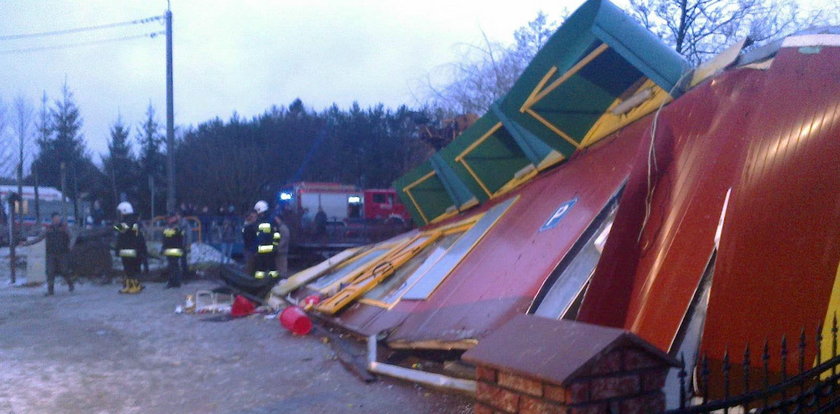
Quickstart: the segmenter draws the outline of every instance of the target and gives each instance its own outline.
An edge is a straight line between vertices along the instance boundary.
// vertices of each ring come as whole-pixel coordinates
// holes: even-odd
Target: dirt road
[[[178,290],[164,290],[161,284],[150,284],[142,294],[129,296],[117,295],[117,286],[81,285],[74,294],[68,293],[65,286],[59,284],[56,297],[42,297],[43,288],[11,288],[0,275],[0,413],[401,413],[471,413],[470,397],[426,389],[407,383],[386,379],[370,384],[363,383],[343,368],[329,347],[313,337],[294,337],[280,327],[277,321],[254,317],[226,322],[203,322],[201,316],[174,314],[174,309],[187,293],[215,285],[208,282],[192,283]]]

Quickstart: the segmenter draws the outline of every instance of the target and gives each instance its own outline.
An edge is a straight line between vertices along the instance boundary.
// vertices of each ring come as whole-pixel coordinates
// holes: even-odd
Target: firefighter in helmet
[[[271,218],[268,212],[269,207],[266,201],[260,200],[255,204],[254,209],[258,214],[256,230],[257,250],[255,260],[255,270],[254,277],[257,279],[264,279],[267,277],[275,279],[279,277],[279,273],[276,268],[276,264],[275,259],[281,236],[276,224]]]
[[[114,226],[117,233],[116,248],[116,254],[121,260],[125,274],[122,288],[119,293],[134,294],[138,293],[144,289],[137,277],[140,272],[142,259],[146,254],[146,244],[138,222],[138,216],[134,212],[132,205],[127,202],[121,202],[117,208],[120,214],[120,223]]]
[[[165,288],[177,288],[181,286],[182,270],[180,265],[180,261],[184,254],[184,233],[180,226],[178,214],[172,213],[168,216],[166,228],[163,231],[163,241],[161,249],[161,254],[166,258],[167,262],[168,282]]]

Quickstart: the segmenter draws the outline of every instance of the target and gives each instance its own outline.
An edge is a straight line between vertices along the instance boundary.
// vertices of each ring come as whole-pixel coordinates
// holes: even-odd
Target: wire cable
[[[154,16],[146,18],[107,24],[91,26],[69,29],[53,31],[43,32],[8,35],[4,35],[0,36],[0,41],[9,40],[13,40],[30,38],[51,36],[69,34],[89,31],[98,30],[130,25],[145,24],[158,20],[162,20],[165,16]]]
[[[647,188],[645,200],[645,214],[636,241],[640,241],[651,214],[653,196],[656,185],[653,175],[654,171],[659,172],[656,157],[655,143],[659,117],[662,110],[666,103],[667,99],[663,99],[658,108],[654,116],[650,129],[650,142],[647,154]],[[693,74],[694,70],[687,70],[678,79],[668,93],[669,96],[673,97],[673,93],[678,89],[689,74]]]
[[[154,38],[158,36],[165,35],[166,31],[160,31],[156,32],[152,32],[139,35],[126,36],[115,38],[73,43],[61,45],[37,47],[26,48],[5,50],[0,50],[0,55],[19,53],[24,53],[48,50],[52,50],[86,46],[123,41],[132,40],[143,38]]]

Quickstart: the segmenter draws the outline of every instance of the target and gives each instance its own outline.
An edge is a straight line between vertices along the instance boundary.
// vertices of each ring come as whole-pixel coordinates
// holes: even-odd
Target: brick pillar
[[[565,344],[576,344],[577,349],[565,349],[561,344],[548,338],[544,341],[528,342],[546,332],[542,321],[538,321],[537,331],[530,335],[521,322],[512,330],[499,329],[503,334],[502,341],[493,335],[465,354],[464,359],[476,365],[477,388],[475,414],[518,413],[529,414],[542,413],[582,414],[586,413],[643,414],[664,412],[665,400],[662,390],[668,370],[674,365],[675,361],[632,334],[619,330],[583,324],[571,326],[577,322],[545,320],[560,324],[577,334],[591,335],[593,341],[581,341],[579,337]],[[505,357],[505,344],[510,344],[510,352],[519,352]]]

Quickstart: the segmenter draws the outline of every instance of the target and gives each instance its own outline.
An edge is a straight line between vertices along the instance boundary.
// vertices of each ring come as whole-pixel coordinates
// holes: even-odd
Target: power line
[[[166,31],[159,31],[157,32],[153,32],[137,35],[106,39],[60,45],[28,48],[5,50],[0,50],[0,55],[18,53],[24,53],[48,50],[62,49],[69,48],[86,46],[123,41],[145,38],[154,38],[161,35],[165,35]]]
[[[69,34],[117,27],[140,24],[146,24],[154,21],[161,20],[164,16],[154,16],[146,18],[100,25],[91,26],[76,28],[54,31],[31,33],[8,35],[4,35],[0,36],[0,41],[7,40],[13,40],[30,38],[51,36]]]

